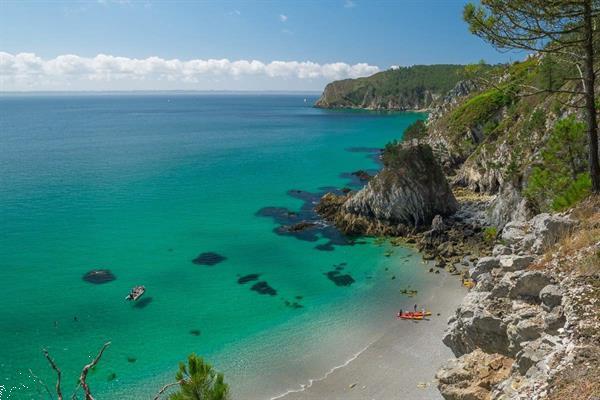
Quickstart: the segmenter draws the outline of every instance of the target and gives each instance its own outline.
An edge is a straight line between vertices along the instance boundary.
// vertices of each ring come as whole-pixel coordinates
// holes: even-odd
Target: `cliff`
[[[316,107],[325,108],[356,108],[376,110],[418,110],[430,108],[434,101],[443,96],[465,77],[464,65],[418,65],[387,70],[366,78],[348,79],[333,82],[327,85],[322,95],[315,104]]]

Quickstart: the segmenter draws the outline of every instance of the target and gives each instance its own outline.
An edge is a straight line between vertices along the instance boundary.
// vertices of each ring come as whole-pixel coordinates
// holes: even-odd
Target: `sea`
[[[42,352],[45,348],[62,371],[62,390],[69,399],[83,366],[91,361],[105,342],[111,342],[97,366],[89,373],[88,382],[97,399],[151,399],[163,384],[174,382],[179,363],[195,352],[224,374],[234,400],[271,399],[306,386],[353,359],[395,321],[394,312],[412,301],[399,293],[405,287],[426,292],[428,283],[422,259],[413,249],[394,246],[382,239],[345,236],[314,214],[313,207],[324,193],[358,190],[366,181],[351,173],[362,170],[373,175],[380,167],[380,148],[401,136],[408,125],[427,116],[423,113],[326,110],[313,107],[317,94],[154,93],[2,94],[0,98],[0,399],[50,399],[56,377]],[[146,292],[136,301],[125,300],[132,287],[143,285]]]

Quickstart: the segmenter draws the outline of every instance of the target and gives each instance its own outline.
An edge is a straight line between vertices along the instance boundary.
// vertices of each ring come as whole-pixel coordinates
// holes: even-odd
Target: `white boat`
[[[141,297],[145,292],[145,287],[143,286],[137,286],[133,288],[132,288],[131,292],[126,296],[125,300],[130,300],[135,301]]]

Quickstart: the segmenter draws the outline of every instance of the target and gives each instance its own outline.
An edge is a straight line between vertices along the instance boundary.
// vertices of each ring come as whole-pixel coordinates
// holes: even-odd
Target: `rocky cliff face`
[[[600,250],[600,242],[582,239],[576,231],[579,223],[571,214],[541,214],[523,222],[511,222],[504,227],[501,237],[502,244],[495,245],[492,256],[480,258],[469,271],[469,275],[476,283],[451,319],[443,341],[453,351],[457,358],[447,362],[437,373],[438,387],[445,399],[533,399],[551,397],[553,388],[564,379],[564,371],[579,357],[590,352],[598,355],[597,342],[600,311],[585,314],[585,321],[578,314],[580,307],[590,307],[588,298],[582,301],[580,293],[599,293],[598,275],[599,255],[592,256],[596,264],[594,275],[584,278],[578,275],[572,263],[566,264],[567,258],[580,260]],[[590,215],[591,205],[580,229],[591,229],[598,235],[600,226],[596,220],[599,215],[597,210]],[[556,247],[564,237],[580,242],[577,248]],[[582,330],[588,330],[590,326],[595,326],[594,334],[581,341]]]
[[[322,95],[315,104],[316,107],[325,108],[355,108],[375,110],[419,110],[431,108],[433,104],[448,92],[465,74],[463,65],[421,65],[387,70],[366,78],[348,79],[333,82],[327,85]]]
[[[407,227],[420,227],[428,225],[436,215],[449,215],[457,211],[457,203],[441,168],[434,158],[430,147],[426,145],[396,147],[384,156],[384,168],[362,189],[341,199],[331,195],[325,196],[317,209],[323,215],[333,221],[345,231],[353,233],[368,233],[402,231]]]

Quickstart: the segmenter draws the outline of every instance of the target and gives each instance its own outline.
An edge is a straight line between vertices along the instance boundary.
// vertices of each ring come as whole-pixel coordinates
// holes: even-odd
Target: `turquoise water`
[[[47,347],[63,370],[64,389],[69,395],[82,366],[108,339],[113,343],[88,381],[99,399],[148,397],[163,384],[172,381],[179,360],[196,351],[225,373],[237,399],[268,398],[294,388],[346,361],[375,337],[399,303],[398,289],[407,285],[419,288],[425,285],[419,256],[407,249],[396,248],[391,258],[383,254],[390,248],[366,240],[347,242],[330,228],[319,226],[297,236],[277,233],[280,222],[272,214],[291,221],[310,217],[310,202],[328,186],[338,188],[359,184],[343,173],[378,167],[373,150],[400,136],[405,127],[424,114],[325,111],[310,107],[316,98],[293,95],[164,95],[0,96],[0,218],[3,227],[0,237],[0,370],[2,398],[45,399],[47,395],[28,370],[51,384],[54,378],[40,350]],[[264,296],[250,289],[257,281],[239,285],[238,277],[255,273],[278,293]],[[86,271],[108,268],[117,278],[101,285],[81,280]],[[193,264],[192,260],[202,252],[216,252],[227,259],[212,266]],[[336,267],[355,281],[348,286],[338,286],[325,275]],[[135,304],[123,301],[131,286],[144,284],[148,292]]]

